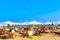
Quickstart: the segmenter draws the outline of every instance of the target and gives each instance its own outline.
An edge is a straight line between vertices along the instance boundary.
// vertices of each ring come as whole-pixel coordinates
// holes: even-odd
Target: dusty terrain
[[[25,38],[17,36],[13,39],[0,39],[1,40],[60,40],[60,36],[59,36],[52,34],[45,34],[37,38],[33,39],[27,38],[29,37],[23,37]]]

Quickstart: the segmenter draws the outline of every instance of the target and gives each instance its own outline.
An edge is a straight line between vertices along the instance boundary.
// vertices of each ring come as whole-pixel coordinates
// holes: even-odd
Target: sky
[[[8,21],[21,22],[29,21],[27,22],[31,21],[36,20],[34,21],[45,22],[50,21],[51,22],[60,21],[60,0],[0,0],[0,22]]]

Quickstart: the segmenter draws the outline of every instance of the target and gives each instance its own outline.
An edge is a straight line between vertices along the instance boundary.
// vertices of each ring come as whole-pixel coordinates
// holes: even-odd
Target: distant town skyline
[[[47,21],[52,22],[60,21],[60,0],[0,0],[0,22],[8,21],[19,22],[25,22],[25,21],[29,22],[34,20],[40,22],[49,22]]]

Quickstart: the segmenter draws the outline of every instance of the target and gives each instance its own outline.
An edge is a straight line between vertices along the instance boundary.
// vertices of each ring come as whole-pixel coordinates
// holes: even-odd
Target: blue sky
[[[56,21],[60,21],[60,0],[0,0],[0,22],[7,21],[21,22],[30,21],[34,20],[42,22],[51,21],[52,22]]]

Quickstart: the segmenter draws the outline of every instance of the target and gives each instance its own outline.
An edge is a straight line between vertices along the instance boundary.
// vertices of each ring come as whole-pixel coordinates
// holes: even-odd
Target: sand
[[[52,34],[43,34],[43,35],[37,38],[33,39],[27,38],[28,37],[22,38],[24,37],[17,36],[13,39],[3,39],[6,40],[60,40],[60,36],[59,36]],[[0,40],[4,40],[2,39],[0,39]]]

